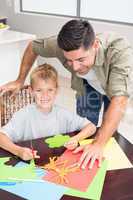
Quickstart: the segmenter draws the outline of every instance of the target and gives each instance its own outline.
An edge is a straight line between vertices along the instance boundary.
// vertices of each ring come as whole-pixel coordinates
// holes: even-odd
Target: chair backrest
[[[35,101],[34,100],[30,92],[29,88],[28,84],[27,86],[25,86],[21,89],[20,90],[14,97],[10,98],[10,92],[6,92],[4,95],[0,97],[0,112],[1,116],[0,114],[1,120],[1,126],[5,125],[11,118],[14,113],[15,112],[19,110],[21,108],[22,108],[28,104],[30,104]]]

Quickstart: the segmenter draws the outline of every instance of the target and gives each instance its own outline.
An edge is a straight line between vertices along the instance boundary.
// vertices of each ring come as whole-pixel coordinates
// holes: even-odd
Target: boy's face
[[[35,80],[32,86],[32,92],[34,96],[35,100],[36,103],[39,109],[43,112],[50,112],[54,103],[56,97],[57,91],[56,83],[52,80],[48,79],[49,80],[36,79],[38,80]]]

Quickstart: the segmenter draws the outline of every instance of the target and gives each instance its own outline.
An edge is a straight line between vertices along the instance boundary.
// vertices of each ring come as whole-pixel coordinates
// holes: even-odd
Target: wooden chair
[[[21,108],[22,108],[28,104],[30,104],[35,101],[34,100],[29,90],[29,86],[27,86],[29,85],[25,86],[21,89],[20,90],[14,97],[10,98],[10,92],[6,92],[3,96],[0,97],[0,120],[1,126],[5,125],[11,118],[14,113],[15,112],[19,110]]]

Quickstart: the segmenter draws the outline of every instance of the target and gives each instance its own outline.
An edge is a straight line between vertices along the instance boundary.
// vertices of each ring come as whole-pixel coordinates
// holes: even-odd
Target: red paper
[[[98,165],[97,160],[94,164],[92,169],[88,169],[88,164],[86,168],[87,169],[79,169],[78,171],[74,172],[69,172],[66,177],[68,181],[66,184],[65,182],[61,183],[59,179],[59,176],[57,176],[57,173],[51,170],[47,172],[43,179],[54,183],[59,184],[75,189],[85,192],[88,188],[88,187],[92,181],[97,172],[98,168]],[[58,159],[58,161],[63,161],[67,160],[65,167],[67,167],[73,164],[78,162],[80,157],[82,153],[83,152],[76,153],[78,154],[73,154],[72,151],[66,150]],[[60,168],[60,165],[59,167],[56,168]]]

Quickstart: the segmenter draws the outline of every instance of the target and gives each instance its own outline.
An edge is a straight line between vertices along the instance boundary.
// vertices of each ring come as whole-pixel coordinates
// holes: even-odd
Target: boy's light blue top
[[[81,130],[84,126],[88,124],[90,122],[85,118],[83,118],[76,114],[69,111],[64,108],[57,105],[54,105],[52,110],[51,112],[46,114],[40,111],[35,104],[31,104],[26,106],[26,107],[21,109],[13,115],[12,119],[4,126],[1,128],[1,132],[5,133],[12,141],[16,142],[33,139],[43,137],[54,135],[61,133],[65,133],[70,132],[77,130]]]

